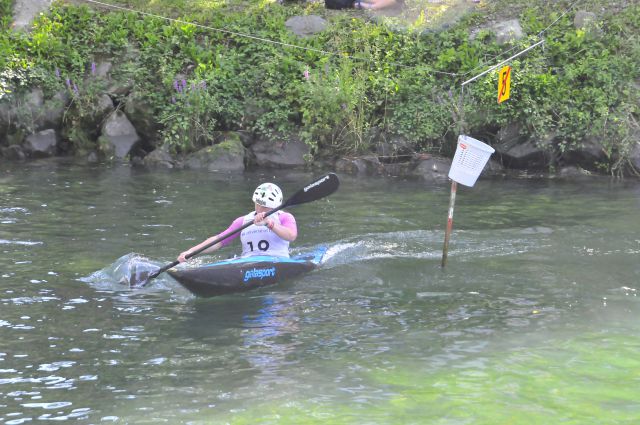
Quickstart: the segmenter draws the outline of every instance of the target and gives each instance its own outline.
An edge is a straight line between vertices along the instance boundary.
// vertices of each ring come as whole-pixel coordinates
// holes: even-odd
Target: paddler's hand
[[[264,212],[260,212],[262,213],[257,213],[254,218],[254,224],[258,226],[269,226],[271,221],[269,218],[265,218],[266,213]]]
[[[186,256],[190,254],[190,251],[187,251],[183,252],[178,256],[177,261],[179,261],[181,263],[187,261]]]

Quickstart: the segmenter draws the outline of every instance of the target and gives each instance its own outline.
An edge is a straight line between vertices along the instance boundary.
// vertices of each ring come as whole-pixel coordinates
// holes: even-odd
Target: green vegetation
[[[75,100],[66,116],[81,115],[96,92],[85,87],[92,63],[110,59],[115,65],[111,78],[132,82],[132,92],[147,103],[162,126],[160,142],[175,152],[188,152],[211,143],[215,131],[243,129],[278,139],[297,131],[319,156],[367,152],[377,131],[407,139],[418,150],[450,153],[459,130],[485,135],[491,141],[498,129],[508,123],[518,124],[522,133],[538,140],[553,138],[551,157],[557,161],[589,137],[603,142],[609,160],[601,166],[604,172],[619,173],[625,170],[640,112],[640,95],[636,85],[640,76],[640,5],[613,1],[603,13],[600,1],[586,0],[578,7],[596,12],[598,19],[589,29],[575,29],[572,14],[560,15],[572,2],[524,1],[495,0],[481,7],[479,13],[466,13],[457,23],[445,29],[438,28],[442,11],[424,14],[427,1],[409,2],[403,16],[374,19],[358,11],[326,11],[322,4],[280,4],[253,0],[231,4],[225,1],[182,0],[167,6],[146,0],[112,1],[116,4],[159,15],[176,17],[185,22],[170,22],[159,17],[123,11],[108,11],[58,3],[49,15],[40,17],[30,35],[8,31],[9,21],[3,17],[0,35],[0,98],[12,96],[11,92],[35,85],[43,87],[48,95],[65,88]],[[537,35],[544,30],[545,45],[513,60],[512,98],[499,106],[496,101],[497,71],[466,86],[461,98],[461,83],[538,40]],[[527,36],[513,45],[499,46],[491,32],[482,29],[472,38],[469,33],[493,20],[518,17]],[[330,22],[327,30],[315,37],[296,38],[283,24],[290,16],[320,13]],[[9,9],[10,0],[0,0],[0,12]]]
[[[12,16],[12,12],[13,0],[0,0],[0,27],[2,30],[6,30],[10,27]]]
[[[10,44],[10,38],[8,32],[10,28],[12,20],[12,12],[13,0],[0,0],[0,72],[5,73],[7,64],[5,55],[10,53],[14,50]],[[0,84],[0,97],[3,93],[3,86]]]

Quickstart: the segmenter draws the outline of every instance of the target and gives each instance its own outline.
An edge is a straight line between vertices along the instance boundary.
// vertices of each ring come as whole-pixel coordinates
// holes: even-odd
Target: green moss
[[[98,153],[99,151],[100,155],[108,161],[112,161],[115,157],[115,149],[114,145],[110,142],[108,138],[104,136],[100,136],[97,141]],[[86,153],[82,149],[80,152],[82,154]]]
[[[238,134],[233,133],[225,134],[225,138],[222,142],[212,147],[233,155],[244,155],[244,147],[242,143]]]
[[[242,155],[243,153],[242,147],[235,144],[232,142],[227,141],[208,147],[199,152],[208,158],[216,157],[222,155]]]

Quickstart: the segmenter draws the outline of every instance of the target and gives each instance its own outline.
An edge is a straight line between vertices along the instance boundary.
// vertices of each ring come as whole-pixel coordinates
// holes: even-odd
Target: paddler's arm
[[[227,230],[217,235],[213,236],[209,238],[197,245],[183,252],[178,256],[177,260],[180,262],[186,261],[186,256],[209,244],[219,237],[233,232],[241,227],[243,223],[243,217],[240,217],[234,220]],[[210,253],[223,247],[228,245],[232,240],[238,237],[237,232],[222,241],[208,248],[200,253]]]
[[[209,238],[199,244],[180,254],[177,259],[181,263],[187,260],[186,256],[196,251],[202,247],[207,245],[215,240],[218,236],[217,235]],[[210,253],[222,247],[222,242],[218,242],[220,243],[215,244],[200,253]]]
[[[281,224],[269,217],[265,219],[264,218],[265,213],[257,213],[254,219],[254,223],[257,225],[265,225],[272,231],[281,238],[292,243],[297,237],[297,227],[295,219],[290,213],[283,213],[280,215],[281,219]]]

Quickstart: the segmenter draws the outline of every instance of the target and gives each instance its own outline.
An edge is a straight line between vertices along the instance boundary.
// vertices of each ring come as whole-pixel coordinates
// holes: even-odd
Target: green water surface
[[[143,258],[156,265],[172,261],[179,252],[224,229],[233,219],[251,210],[251,192],[261,181],[276,181],[288,196],[319,175],[305,172],[251,173],[230,176],[184,170],[150,172],[125,166],[86,166],[57,160],[0,166],[0,424],[54,421],[86,423],[292,424],[640,424],[640,260],[640,182],[596,178],[576,182],[541,180],[482,180],[472,189],[460,187],[447,269],[439,268],[450,187],[388,178],[358,178],[341,175],[341,189],[330,198],[293,209],[301,233],[292,250],[299,253],[326,244],[330,252],[322,268],[291,282],[243,294],[198,300],[164,274],[143,290],[132,290],[116,282],[117,268],[126,258]],[[195,262],[226,258],[237,252],[237,247]]]

